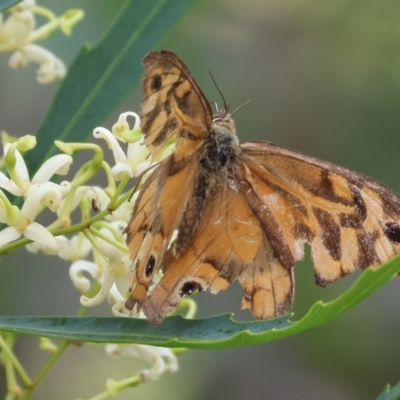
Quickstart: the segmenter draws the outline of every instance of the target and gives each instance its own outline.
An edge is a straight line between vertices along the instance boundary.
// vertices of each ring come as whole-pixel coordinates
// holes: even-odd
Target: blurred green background
[[[235,114],[240,140],[268,140],[339,164],[366,174],[400,192],[399,172],[400,126],[400,7],[399,1],[315,0],[246,0],[201,0],[172,31],[160,47],[176,52],[186,63],[209,100],[221,101],[207,71],[212,72],[224,95],[233,108],[251,99],[251,103]],[[375,399],[387,383],[395,384],[400,378],[398,331],[400,327],[399,280],[395,281],[348,313],[327,324],[295,337],[256,347],[213,351],[189,351],[180,358],[180,371],[173,375],[167,374],[158,382],[146,384],[121,394],[118,399],[220,399],[350,399],[354,400]],[[34,256],[21,252],[0,259],[0,314],[5,315],[74,315],[79,305],[79,295],[73,288],[68,276],[68,265],[57,258]],[[109,359],[100,346],[71,347],[34,395],[34,399],[63,399],[87,398],[103,390],[106,378],[122,379],[146,365],[130,359]],[[57,85],[41,86],[35,82],[35,66],[16,71],[8,69],[8,54],[0,54],[0,128],[14,135],[33,133],[41,123],[54,95]],[[53,1],[43,0],[38,3],[60,13],[71,7],[84,8],[87,14],[70,39],[58,34],[43,44],[69,64],[83,43],[95,44],[105,31],[123,2],[118,0]],[[349,277],[324,290],[315,286],[311,264],[306,261],[296,268],[297,279],[295,313],[299,317],[318,299],[332,299],[350,286],[356,277]],[[233,310],[238,318],[250,318],[249,313],[239,311],[240,287],[234,284],[228,291],[217,296],[202,294],[198,297],[200,317]],[[20,338],[16,351],[25,361],[28,370],[32,375],[45,359],[34,338]],[[104,125],[110,127],[122,111],[139,109],[140,92],[136,91]],[[111,315],[108,305],[89,310],[95,315]],[[0,368],[0,397],[4,397],[5,380]]]

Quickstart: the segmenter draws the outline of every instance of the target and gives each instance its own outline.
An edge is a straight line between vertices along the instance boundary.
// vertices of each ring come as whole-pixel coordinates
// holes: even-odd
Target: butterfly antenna
[[[251,102],[251,99],[248,100],[248,101],[241,105],[236,108],[231,114],[232,117],[237,111]]]
[[[220,111],[218,110],[218,106],[217,102],[213,101],[209,101],[209,104],[214,104],[214,106],[216,110],[216,112]]]
[[[210,70],[209,73],[215,86],[217,89],[223,100],[224,107],[222,108],[227,112],[229,109],[229,105],[226,101],[224,96],[223,95],[214,78]]]

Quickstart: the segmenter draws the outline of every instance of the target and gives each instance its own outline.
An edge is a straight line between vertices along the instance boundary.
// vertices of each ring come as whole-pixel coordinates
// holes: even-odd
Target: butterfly
[[[257,320],[286,314],[294,299],[294,268],[297,261],[303,259],[305,243],[310,245],[316,283],[323,287],[356,270],[381,264],[400,252],[400,197],[391,190],[361,174],[271,143],[262,141],[239,143],[228,105],[213,113],[207,100],[183,62],[173,52],[159,51],[148,54],[144,59],[145,72],[142,81],[144,96],[141,103],[141,127],[154,160],[159,157],[173,137],[176,144],[176,150],[157,165],[144,182],[125,231],[133,265],[129,297],[125,304],[127,309],[140,308],[154,325],[160,325],[168,313],[176,309],[183,297],[197,290],[218,293],[237,279],[243,288],[242,307],[249,309]],[[149,293],[155,274],[161,269],[163,276]]]

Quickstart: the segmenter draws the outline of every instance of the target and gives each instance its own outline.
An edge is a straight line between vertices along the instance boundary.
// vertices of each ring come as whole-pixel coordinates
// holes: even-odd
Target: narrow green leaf
[[[10,7],[12,7],[22,1],[20,0],[0,0],[0,13],[4,11]]]
[[[0,330],[37,336],[43,336],[60,339],[67,339],[77,341],[86,341],[100,343],[139,343],[170,347],[212,348],[225,347],[234,347],[246,344],[249,335],[260,333],[288,325],[287,317],[257,322],[243,323],[233,321],[229,313],[202,320],[188,320],[178,316],[168,317],[161,327],[157,328],[146,320],[142,319],[85,317],[86,318],[70,317],[63,318],[55,317],[0,317]]]
[[[157,45],[165,34],[196,0],[129,0],[125,4],[108,31],[98,44],[92,48],[84,46],[70,67],[67,77],[63,81],[48,113],[37,133],[38,146],[27,154],[26,160],[30,173],[36,171],[43,161],[51,156],[55,150],[52,142],[56,139],[67,141],[85,141],[92,133],[93,129],[103,121],[133,89],[138,83],[143,70],[141,63],[143,57]]]
[[[399,382],[392,388],[391,389],[389,384],[388,384],[383,391],[376,400],[396,400],[400,398],[400,382]]]
[[[400,269],[400,258],[397,257],[379,268],[369,268],[362,274],[352,287],[335,300],[327,303],[319,302],[315,303],[304,317],[297,321],[290,321],[288,316],[268,320],[248,322],[236,322],[227,314],[203,320],[187,320],[179,316],[168,317],[159,329],[151,324],[147,320],[122,318],[106,318],[86,317],[82,318],[68,317],[0,317],[0,330],[22,334],[78,341],[104,343],[108,342],[119,343],[139,343],[170,347],[205,348],[222,348],[252,345],[272,341],[296,334],[328,321],[350,309],[391,280]]]

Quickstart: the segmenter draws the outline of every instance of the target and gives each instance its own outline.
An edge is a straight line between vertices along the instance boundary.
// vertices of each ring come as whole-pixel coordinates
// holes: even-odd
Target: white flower
[[[9,243],[19,239],[23,234],[26,238],[43,245],[48,249],[48,253],[53,254],[57,254],[59,250],[57,241],[45,227],[34,221],[30,221],[21,214],[21,217],[18,221],[18,226],[9,226],[4,229],[0,232],[0,248]],[[4,220],[0,220],[1,222],[5,222]]]
[[[77,252],[73,243],[74,238],[75,240],[79,235],[75,236],[70,240],[66,237],[61,235],[56,237],[59,246],[59,250],[57,254],[60,258],[71,261],[75,261],[86,256],[91,249],[90,243],[86,238],[84,243],[88,243],[87,250],[82,257],[78,257],[78,250]],[[45,254],[53,254],[52,252],[48,253],[48,248],[37,242],[32,242],[25,246],[26,250],[32,253],[38,253],[39,251]]]
[[[50,209],[52,212],[56,212],[61,201],[70,190],[71,187],[69,182],[64,181],[59,185],[52,182],[47,182],[40,184],[36,184],[29,187],[25,194],[26,198],[22,207],[21,212],[24,210],[28,217],[33,220],[38,214],[41,205],[43,205]]]
[[[9,9],[9,17],[4,21],[0,13],[0,51],[15,51],[11,56],[9,60],[10,67],[15,69],[23,67],[32,62],[39,64],[39,68],[37,72],[37,79],[40,83],[45,84],[51,83],[58,79],[62,79],[66,73],[66,69],[64,63],[52,53],[44,48],[32,43],[46,38],[59,28],[65,35],[70,35],[75,24],[81,20],[84,16],[84,11],[77,9],[70,9],[58,18],[51,11],[41,7],[39,13],[50,21],[35,30],[36,23],[34,13],[38,11],[34,0],[24,0],[17,5]]]
[[[106,353],[110,356],[128,356],[141,359],[147,362],[151,365],[151,369],[142,370],[141,374],[143,381],[153,381],[159,379],[162,374],[168,371],[175,372],[178,370],[178,362],[177,358],[171,350],[167,348],[151,346],[152,345],[130,344],[108,344],[106,347]]]
[[[89,253],[92,247],[90,242],[83,233],[76,235],[69,239],[66,237],[61,235],[56,238],[59,244],[60,250],[58,256],[62,259],[70,261],[76,261],[84,259]]]
[[[19,12],[14,12],[5,22],[0,25],[0,31],[1,43],[2,45],[6,44],[11,47],[23,46],[27,44],[29,36],[35,27],[35,20],[34,16],[32,12],[27,10],[22,10]]]
[[[79,291],[83,293],[88,291],[91,286],[91,281],[81,274],[84,272],[89,273],[94,280],[99,272],[99,267],[95,263],[84,260],[80,260],[75,262],[71,266],[69,270],[69,275],[74,285]]]
[[[9,12],[13,13],[14,12],[18,12],[26,10],[31,11],[32,11],[36,3],[35,0],[22,0],[21,2],[14,6],[9,9]]]
[[[16,69],[26,66],[28,63],[33,62],[38,63],[40,67],[37,71],[37,80],[39,83],[46,84],[52,83],[58,79],[62,79],[66,73],[66,68],[63,62],[52,53],[44,48],[34,44],[29,44],[21,47],[10,57],[9,62],[10,67]]]
[[[8,215],[4,208],[0,214],[0,222],[6,223],[8,226],[0,232],[0,248],[6,244],[18,239],[22,235],[34,242],[46,247],[46,251],[52,254],[57,254],[59,250],[59,246],[57,241],[51,233],[42,225],[34,221],[36,217],[41,210],[43,205],[49,208],[54,212],[57,208],[64,194],[59,188],[64,188],[67,192],[69,189],[69,183],[65,182],[58,186],[50,181],[44,184],[31,186],[26,194],[27,196],[21,210],[14,206],[12,215]]]
[[[129,220],[132,213],[135,202],[139,193],[139,191],[137,191],[129,200],[124,202],[117,210],[113,211],[113,213],[105,217],[106,220],[112,222],[119,222],[123,224],[122,231],[126,226],[126,224],[128,220]]]
[[[80,301],[83,306],[90,307],[98,305],[106,299],[114,283],[120,292],[127,289],[128,275],[128,270],[124,259],[122,259],[121,254],[115,247],[104,241],[99,240],[99,249],[108,259],[108,265],[101,279],[102,283],[102,286],[98,293],[93,297],[89,298],[85,296],[81,296]]]
[[[107,297],[109,304],[114,305],[120,303],[123,307],[123,312],[122,312],[125,316],[132,315],[132,311],[125,308],[125,302],[126,300],[125,295],[128,291],[130,282],[129,267],[132,263],[128,256],[123,256],[121,260],[119,268],[114,270],[114,282],[109,291]]]
[[[91,204],[98,208],[97,209],[101,211],[106,209],[109,203],[110,199],[102,188],[94,186],[79,186],[76,190],[73,197],[69,210],[71,212],[76,209],[84,198],[87,198]],[[64,208],[64,204],[68,199],[64,199],[61,204],[56,215],[60,216],[63,212]]]
[[[91,186],[89,191],[89,188],[86,193],[86,197],[88,198],[92,205],[96,207],[99,211],[102,211],[106,209],[110,201],[110,199],[107,195],[104,189],[96,186]]]
[[[139,129],[140,123],[140,118],[136,113],[128,112],[120,115],[119,121],[113,127],[113,133],[102,127],[96,128],[93,132],[94,137],[104,139],[107,143],[109,148],[112,150],[115,163],[111,171],[113,178],[118,181],[122,179],[126,174],[130,177],[138,176],[150,166],[150,162],[144,161],[149,157],[150,152],[144,142],[144,138],[143,136],[137,141],[133,143],[129,143],[127,149],[127,154],[125,154],[123,149],[118,141],[125,142],[122,135],[124,131],[129,130],[129,126],[126,120],[127,116],[130,115],[135,117],[135,123],[132,130],[136,130]]]
[[[14,168],[18,181],[12,180],[0,171],[0,188],[4,189],[12,194],[16,196],[21,196],[25,195],[32,185],[41,184],[49,181],[54,174],[64,175],[68,172],[69,167],[73,160],[71,156],[64,154],[59,154],[51,157],[43,163],[32,179],[30,181],[28,170],[24,160],[18,149],[15,149],[15,153],[16,163]],[[4,155],[6,155],[12,145],[8,142],[4,147]]]

